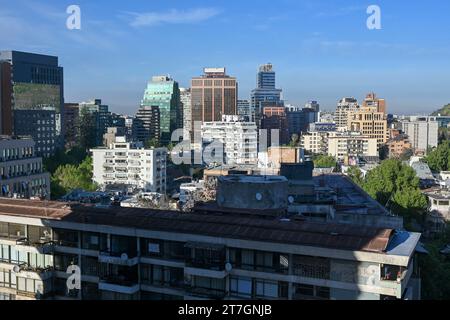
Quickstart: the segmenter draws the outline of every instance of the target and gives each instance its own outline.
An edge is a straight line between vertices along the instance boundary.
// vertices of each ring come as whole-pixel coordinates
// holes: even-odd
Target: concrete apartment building
[[[0,183],[1,187],[0,194],[1,197],[32,198],[30,197],[50,198],[50,174],[43,171],[42,158],[35,156],[35,143],[31,138],[25,137],[20,137],[0,136]]]
[[[432,118],[426,117],[412,117],[408,120],[401,120],[402,130],[405,134],[409,136],[409,139],[416,153],[427,153],[429,148],[433,148],[438,146],[438,139],[439,123]]]
[[[256,177],[231,176],[219,178],[217,204],[206,204],[195,208],[193,213],[121,208],[100,209],[91,206],[69,205],[64,203],[15,200],[0,200],[0,294],[3,299],[165,300],[170,299],[289,299],[339,300],[358,299],[371,300],[420,299],[420,288],[415,253],[420,234],[386,228],[317,223],[284,216],[285,208],[291,197],[288,179],[281,177]],[[81,289],[69,289],[66,284],[68,276],[67,267],[77,265],[81,270]],[[238,197],[246,209],[235,208],[237,203],[229,200]]]
[[[166,165],[167,151],[165,148],[145,149],[142,143],[136,143],[126,142],[125,137],[117,137],[115,142],[106,147],[93,149],[91,151],[93,155],[93,181],[104,189],[110,185],[121,185],[126,186],[133,190],[140,190],[146,192],[153,192],[165,194],[166,190]]]
[[[328,138],[328,147],[327,149],[328,155],[332,156],[339,160],[343,160],[347,157],[357,157],[359,156],[374,157],[378,156],[377,139],[362,135],[358,133],[345,133],[347,134],[333,136]]]
[[[402,156],[406,151],[412,149],[412,145],[410,141],[408,136],[404,134],[400,134],[388,140],[387,145],[389,152],[389,157],[392,158],[398,158]]]
[[[257,164],[258,158],[258,131],[255,122],[246,122],[241,116],[231,116],[227,115],[222,117],[222,121],[206,122],[202,125],[202,139],[204,146],[214,142],[220,142],[223,146],[223,161],[217,163],[224,164]]]
[[[428,210],[428,214],[426,219],[427,227],[427,231],[432,234],[439,234],[445,232],[446,228],[446,224],[450,221],[450,190],[441,189],[437,190],[431,190],[424,193],[428,198],[429,205]]]
[[[342,99],[338,102],[336,110],[334,114],[334,121],[336,124],[338,128],[347,128],[348,124],[348,117],[351,112],[354,112],[358,110],[360,106],[359,105],[356,99],[352,97],[348,97]]]
[[[388,141],[389,137],[389,132],[387,122],[387,115],[383,112],[379,112],[378,107],[372,106],[370,107],[363,107],[356,111],[350,112],[348,115],[348,122],[347,127],[349,131],[355,131],[360,132],[365,136],[377,139],[377,145],[378,149],[382,146]]]
[[[386,114],[387,108],[386,102],[385,99],[379,98],[378,98],[376,94],[372,92],[372,93],[367,94],[366,97],[363,102],[363,107],[376,107],[378,112],[381,112]]]
[[[318,130],[316,131],[310,131],[306,133],[301,135],[301,141],[300,145],[302,149],[311,153],[312,154],[328,154],[328,142],[329,138],[337,135],[337,131]]]

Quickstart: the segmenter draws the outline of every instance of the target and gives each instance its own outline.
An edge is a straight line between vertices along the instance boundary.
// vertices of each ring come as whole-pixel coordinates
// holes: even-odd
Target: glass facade
[[[143,99],[141,103],[141,107],[159,107],[160,117],[160,130],[161,140],[164,144],[170,142],[172,132],[177,129],[182,127],[182,112],[180,98],[180,93],[178,83],[172,79],[167,77],[153,77],[152,81],[148,83],[146,90],[145,90]]]

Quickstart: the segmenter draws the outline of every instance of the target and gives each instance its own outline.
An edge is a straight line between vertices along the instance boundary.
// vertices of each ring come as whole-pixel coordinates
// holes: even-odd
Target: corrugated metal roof
[[[394,230],[367,227],[295,221],[280,221],[277,217],[265,218],[251,217],[235,213],[225,214],[217,214],[212,210],[206,214],[187,214],[171,211],[163,211],[134,208],[119,208],[101,209],[90,206],[75,205],[70,208],[67,204],[56,202],[44,202],[24,200],[8,200],[0,199],[0,215],[12,215],[61,220],[71,222],[113,226],[149,230],[202,235],[207,236],[289,244],[311,246],[355,251],[384,252]]]

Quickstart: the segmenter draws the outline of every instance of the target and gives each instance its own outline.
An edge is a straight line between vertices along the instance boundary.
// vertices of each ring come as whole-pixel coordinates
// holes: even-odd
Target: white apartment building
[[[348,120],[349,114],[358,110],[359,109],[359,105],[356,99],[354,98],[344,98],[339,101],[336,110],[334,114],[334,121],[339,128],[347,128],[348,124]]]
[[[377,139],[355,133],[346,133],[348,134],[339,135],[332,137],[328,138],[328,155],[335,157],[336,159],[343,160],[347,157],[363,156],[370,157],[374,157],[378,156]]]
[[[43,171],[42,158],[35,155],[35,143],[31,138],[25,137],[20,137],[0,136],[0,185],[1,183],[0,197],[23,198],[30,198],[34,197],[45,198],[50,198],[50,174]]]
[[[336,136],[337,132],[335,131],[311,131],[301,136],[301,148],[308,152],[312,154],[328,154],[328,138]]]
[[[221,164],[258,164],[258,134],[257,127],[255,122],[244,122],[242,118],[238,116],[232,116],[224,115],[221,122],[205,122],[202,126],[202,137],[203,145],[207,147],[208,144],[215,143],[223,143],[223,158],[219,155],[215,154],[215,160],[220,160]]]
[[[166,191],[166,167],[167,149],[163,148],[145,149],[142,143],[126,142],[125,137],[117,137],[116,142],[112,144],[108,147],[92,149],[94,170],[92,179],[104,189],[108,185],[124,185],[134,189],[146,192],[154,192],[164,194]]]
[[[426,217],[427,228],[428,232],[435,233],[440,233],[445,232],[446,228],[446,224],[450,221],[450,190],[436,190],[425,193],[428,198],[429,202],[427,218]]]
[[[409,136],[410,141],[412,145],[416,152],[422,152],[426,153],[429,148],[438,147],[438,137],[439,123],[432,118],[424,117],[418,117],[408,120],[401,120],[402,127],[402,131]]]

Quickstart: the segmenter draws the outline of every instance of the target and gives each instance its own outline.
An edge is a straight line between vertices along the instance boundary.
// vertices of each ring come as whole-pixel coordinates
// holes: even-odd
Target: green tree
[[[150,138],[152,139],[147,140],[144,145],[145,145],[145,148],[157,148],[161,147],[161,145],[158,139],[154,138]]]
[[[390,207],[393,212],[404,217],[409,221],[412,219],[420,219],[427,205],[426,197],[421,192],[419,186],[419,181],[414,170],[400,161],[395,159],[390,159],[382,162],[380,166],[368,172],[362,186],[366,192],[384,206]]]
[[[52,176],[51,180],[52,196],[55,200],[71,191],[77,189],[82,189],[86,191],[94,191],[97,189],[97,185],[92,182],[93,166],[91,157],[87,157],[81,164],[77,165],[71,164],[65,164],[58,167]]]
[[[358,167],[354,166],[352,166],[348,169],[347,173],[348,177],[355,183],[361,187],[362,187],[364,183],[364,179],[363,175],[361,171]]]
[[[446,171],[450,169],[450,141],[447,140],[432,151],[429,154],[426,159],[426,161],[431,169],[431,170],[436,171]]]
[[[337,163],[334,157],[330,156],[320,155],[315,157],[314,157],[313,161],[316,168],[335,168],[337,165]]]

